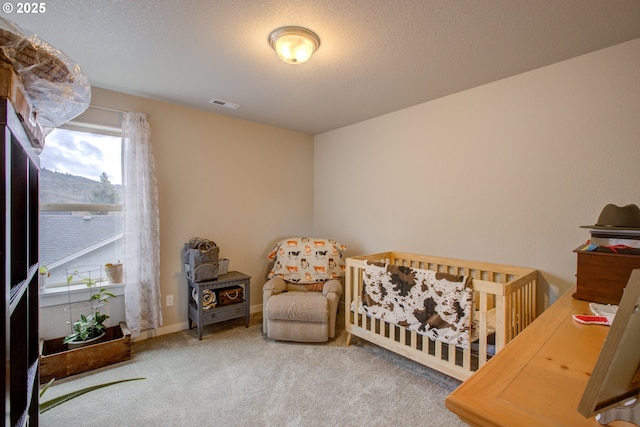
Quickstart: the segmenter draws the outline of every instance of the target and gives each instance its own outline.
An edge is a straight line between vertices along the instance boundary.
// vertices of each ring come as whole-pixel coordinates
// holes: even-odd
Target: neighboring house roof
[[[122,238],[123,225],[121,215],[104,215],[80,216],[40,213],[40,264],[52,267],[76,258]]]

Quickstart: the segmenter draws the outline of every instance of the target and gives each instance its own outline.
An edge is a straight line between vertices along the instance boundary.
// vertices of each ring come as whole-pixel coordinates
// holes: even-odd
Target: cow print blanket
[[[375,263],[365,266],[362,297],[362,311],[375,318],[399,325],[435,340],[467,348],[469,344],[471,323],[472,291],[469,277],[388,264],[384,266]]]

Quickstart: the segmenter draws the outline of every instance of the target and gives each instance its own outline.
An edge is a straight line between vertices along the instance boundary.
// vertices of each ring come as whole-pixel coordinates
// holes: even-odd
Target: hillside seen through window
[[[48,268],[51,274],[47,287],[66,283],[67,274],[80,267],[95,266],[118,262],[122,259],[122,141],[120,137],[91,132],[84,132],[67,129],[56,129],[47,136],[45,146],[40,157],[41,166],[40,185],[40,265]]]

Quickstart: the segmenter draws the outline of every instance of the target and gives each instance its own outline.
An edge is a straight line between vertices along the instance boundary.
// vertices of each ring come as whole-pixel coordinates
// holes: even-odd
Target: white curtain
[[[126,112],[123,117],[124,167],[124,266],[126,278],[125,295],[125,316],[128,327],[135,338],[142,330],[155,329],[162,325],[161,299],[159,277],[159,264],[160,258],[159,243],[159,211],[155,167],[151,145],[150,130],[146,113]]]

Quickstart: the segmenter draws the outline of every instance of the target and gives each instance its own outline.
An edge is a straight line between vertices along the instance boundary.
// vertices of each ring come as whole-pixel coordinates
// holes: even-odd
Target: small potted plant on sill
[[[80,277],[81,281],[90,289],[89,307],[89,314],[81,313],[79,319],[73,322],[72,327],[72,332],[64,338],[63,344],[67,344],[71,349],[80,346],[96,341],[104,335],[106,330],[104,323],[109,317],[109,316],[100,312],[100,308],[105,304],[109,302],[109,298],[116,296],[103,288],[101,284],[101,279],[92,278],[90,274],[86,277],[81,277],[76,270],[72,274],[67,274],[67,285],[70,286],[75,277]]]
[[[40,292],[44,292],[46,289],[48,276],[49,278],[51,274],[50,272],[46,266],[40,266],[38,270],[39,274],[38,276]]]
[[[109,263],[105,264],[105,270],[108,280],[112,283],[123,283],[123,265],[118,260],[118,263]]]

